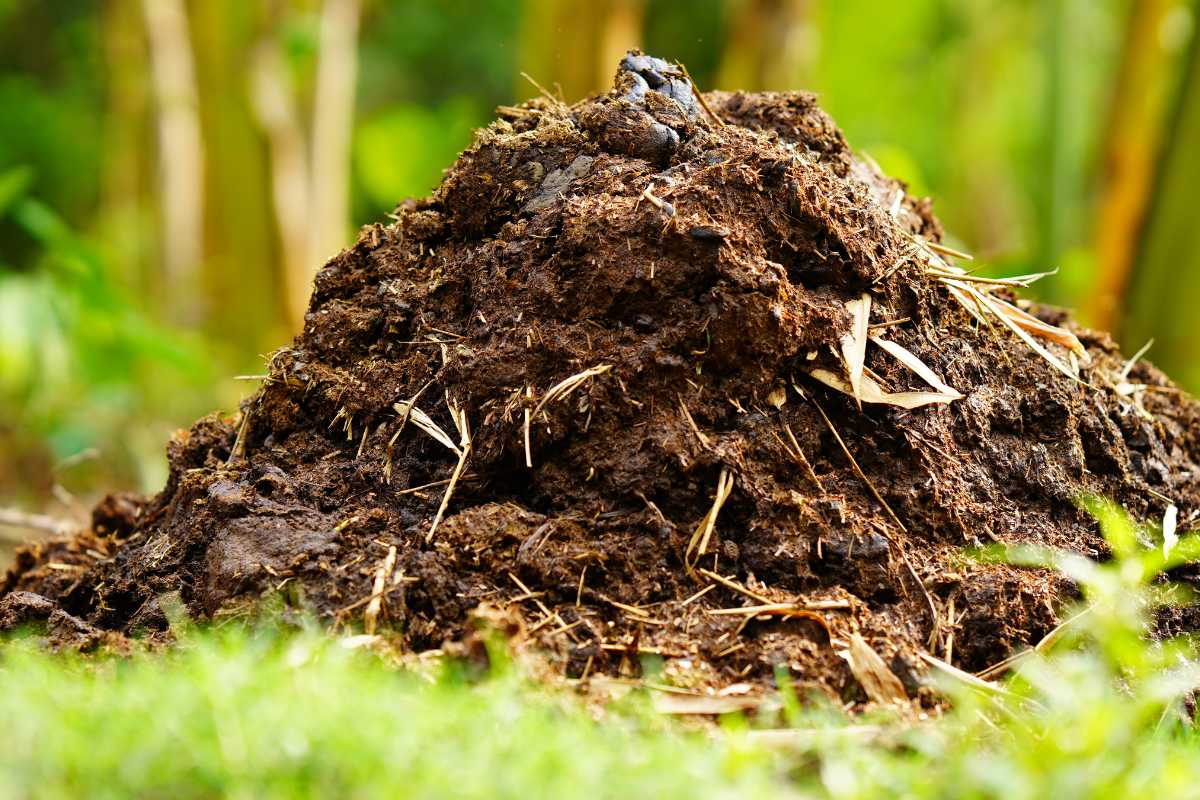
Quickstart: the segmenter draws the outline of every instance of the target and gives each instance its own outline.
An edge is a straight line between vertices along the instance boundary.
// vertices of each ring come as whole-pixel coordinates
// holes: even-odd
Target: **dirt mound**
[[[1148,520],[1174,501],[1185,520],[1198,508],[1199,408],[1144,361],[1127,367],[1108,336],[1079,329],[1062,312],[1029,307],[1002,284],[982,281],[956,267],[927,204],[850,152],[839,130],[807,94],[695,94],[685,76],[662,62],[631,54],[608,95],[567,106],[549,96],[500,111],[429,199],[400,206],[391,225],[372,225],[318,274],[303,334],[270,359],[269,375],[236,419],[207,417],[169,443],[170,482],[155,498],[112,497],[96,510],[93,531],[24,551],[0,588],[0,621],[45,617],[81,634],[165,629],[159,597],[176,589],[196,617],[222,616],[276,591],[333,623],[378,630],[417,651],[464,639],[476,608],[500,609],[569,676],[636,671],[642,654],[664,656],[668,675],[683,686],[769,682],[776,666],[789,667],[799,685],[852,701],[896,691],[894,679],[870,680],[873,649],[908,694],[920,694],[921,650],[976,671],[1039,639],[1057,623],[1056,604],[1071,588],[1046,572],[973,562],[962,554],[972,544],[1032,542],[1103,557],[1097,526],[1073,502],[1082,492],[1108,496]]]

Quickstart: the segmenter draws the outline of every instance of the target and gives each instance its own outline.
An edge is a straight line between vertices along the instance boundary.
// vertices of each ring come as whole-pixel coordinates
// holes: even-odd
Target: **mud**
[[[379,577],[378,633],[415,652],[468,639],[479,614],[501,612],[564,676],[635,675],[647,654],[663,658],[666,678],[685,686],[769,685],[776,667],[787,668],[799,686],[854,704],[869,700],[842,652],[858,633],[916,699],[925,698],[923,651],[975,672],[1038,640],[1054,626],[1073,587],[1045,572],[971,560],[965,550],[995,543],[1036,543],[1103,558],[1107,553],[1095,522],[1074,502],[1082,493],[1108,496],[1142,519],[1160,519],[1169,498],[1187,521],[1199,507],[1200,408],[1145,361],[1130,368],[1107,335],[1078,328],[1064,312],[1027,306],[1036,317],[1075,333],[1086,356],[1044,339],[1039,344],[1079,374],[1069,378],[1004,326],[980,321],[933,276],[915,241],[939,242],[942,231],[929,206],[855,154],[810,94],[709,93],[702,108],[685,77],[644,56],[624,61],[610,93],[569,107],[548,96],[505,109],[450,169],[433,197],[399,206],[390,225],[373,224],[318,273],[303,333],[271,357],[268,378],[235,418],[209,416],[171,439],[169,482],[155,498],[111,497],[96,509],[92,531],[22,551],[0,586],[0,625],[41,618],[89,644],[106,635],[160,635],[168,626],[158,598],[175,591],[199,620],[236,614],[275,594],[342,629],[361,630]],[[856,401],[811,377],[814,368],[846,377],[841,340],[853,330],[851,303],[869,293],[871,330],[910,351],[962,398],[911,409]],[[891,391],[929,389],[908,369],[873,344],[866,350],[866,373]],[[443,515],[434,523],[461,456],[467,451]],[[996,296],[1017,302],[1006,287],[987,287]]]

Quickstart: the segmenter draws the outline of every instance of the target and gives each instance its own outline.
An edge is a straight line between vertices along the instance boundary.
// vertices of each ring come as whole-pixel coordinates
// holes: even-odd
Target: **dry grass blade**
[[[1091,613],[1094,607],[1089,606],[1058,625],[1047,634],[1033,647],[1016,653],[977,673],[976,677],[985,681],[989,681],[1009,670],[1034,654],[1043,654],[1057,643],[1068,630]]]
[[[376,572],[371,596],[364,614],[364,631],[369,636],[374,635],[379,615],[382,608],[383,597],[387,580],[394,570],[397,554],[397,549],[394,545],[389,547],[386,557],[381,563]]]
[[[686,404],[680,395],[679,400],[682,414],[693,433],[704,448],[711,448],[711,443],[707,436],[701,431],[691,414]]]
[[[433,537],[448,507],[453,492],[463,472],[466,462],[472,452],[472,441],[468,419],[465,410],[461,411],[451,408],[451,412],[461,435],[460,446],[461,446],[459,459],[453,471],[437,512],[425,540],[430,541]]]
[[[926,270],[926,274],[938,278],[949,278],[966,282],[988,285],[1016,288],[1027,288],[1036,281],[1057,274],[1057,270],[1002,278],[996,278],[973,275],[957,270],[943,270],[935,268]]]
[[[1150,338],[1132,357],[1130,357],[1123,367],[1119,375],[1119,381],[1123,382],[1127,380],[1132,369],[1139,360],[1147,353],[1154,343],[1154,339]]]
[[[723,586],[752,599],[761,604],[768,605],[772,603],[769,598],[742,585],[735,581],[703,568],[700,568],[695,571],[701,575],[710,579]]]
[[[951,248],[943,244],[933,241],[923,241],[924,246],[933,251],[939,254],[968,261],[974,260],[974,256],[970,254]]]
[[[525,390],[526,402],[524,412],[523,435],[526,467],[531,469],[533,466],[531,448],[531,422],[532,418],[530,404],[532,400],[532,388],[527,385]]]
[[[1031,349],[1064,375],[1072,380],[1080,380],[1073,370],[1035,340],[1026,327],[1018,323],[1007,310],[1020,311],[1014,307],[972,287],[962,283],[954,282],[957,286],[978,303],[981,308],[997,318],[1001,323],[1015,334]]]
[[[850,603],[846,600],[824,600],[799,603],[770,603],[751,606],[706,610],[708,614],[718,616],[731,616],[785,613],[796,611],[806,611],[850,608]]]
[[[653,704],[655,711],[662,714],[716,716],[743,711],[752,711],[762,704],[762,697],[749,696],[689,695],[665,693],[655,697]]]
[[[1163,539],[1162,550],[1165,559],[1178,542],[1179,538],[1177,533],[1178,519],[1178,507],[1172,502],[1167,508],[1164,514],[1162,526]]]
[[[695,567],[697,560],[706,553],[709,542],[714,531],[719,512],[731,493],[734,482],[734,477],[726,468],[722,468],[718,477],[718,483],[713,503],[693,534],[686,549],[684,561],[686,570],[690,576],[695,577]]]
[[[394,450],[394,446],[403,432],[410,417],[411,410],[424,391],[433,383],[432,379],[419,388],[415,394],[403,405],[405,409],[401,414],[400,424],[387,444],[383,469],[384,478],[386,483],[391,484]]]
[[[919,376],[940,393],[948,396],[952,395],[957,399],[961,399],[963,395],[943,382],[939,376],[913,353],[895,342],[887,340],[880,336],[872,336],[871,341],[891,355]]]
[[[789,453],[806,471],[810,479],[817,487],[821,492],[825,492],[825,488],[816,473],[787,422],[783,420],[782,425],[786,434],[791,444],[791,449],[784,447]]]
[[[933,404],[948,404],[964,396],[956,392],[949,394],[938,392],[886,392],[869,376],[863,375],[861,379],[861,395],[856,397],[851,387],[838,376],[826,370],[815,369],[808,372],[812,377],[827,386],[863,402],[875,404],[887,404],[911,410]]]
[[[1024,286],[1050,273],[1041,273],[1005,279],[978,278],[945,261],[938,253],[948,249],[903,231],[904,236],[914,243],[925,258],[924,270],[927,275],[941,282],[951,294],[977,321],[988,324],[988,317],[993,316],[1013,332],[1028,346],[1060,372],[1073,380],[1083,383],[1076,372],[1036,341],[1035,337],[1058,344],[1070,350],[1086,365],[1090,360],[1086,350],[1076,336],[1068,330],[1048,324],[1008,302],[991,294],[989,284]]]
[[[825,618],[815,611],[790,603],[773,603],[750,607],[707,610],[707,614],[717,616],[740,616],[750,618],[776,616],[798,619],[806,619],[814,622],[821,626],[829,637],[833,639],[833,632]]]
[[[854,676],[871,700],[882,705],[901,703],[907,703],[909,699],[901,682],[881,658],[859,634],[855,633],[850,636],[848,648],[839,654],[847,661]]]
[[[861,385],[862,381],[869,328],[869,317],[872,297],[864,292],[860,299],[846,302],[845,306],[852,318],[851,330],[841,338],[841,350],[846,366],[851,392],[861,410],[863,398]]]
[[[532,468],[532,459],[530,443],[530,428],[532,423],[548,404],[564,398],[585,382],[590,379],[608,372],[612,368],[612,364],[601,364],[572,375],[550,388],[534,408],[532,412],[526,415],[524,424],[525,428],[524,433],[526,449],[526,461],[527,467]]]
[[[567,378],[550,388],[535,407],[532,413],[534,418],[550,403],[565,397],[589,379],[605,373],[612,368],[612,364],[602,364],[582,371]]]
[[[936,657],[924,652],[917,653],[921,659],[944,675],[986,694],[1009,697],[1018,697],[1014,693],[996,684],[964,671]]]
[[[408,401],[403,401],[394,405],[394,409],[411,421],[437,441],[461,457],[462,453],[460,446],[455,444],[452,438],[433,420],[424,412]]]
[[[1086,364],[1089,360],[1088,353],[1078,338],[1072,333],[1066,329],[1048,324],[1020,308],[1000,298],[989,295],[990,301],[1006,316],[1024,330],[1038,337],[1058,344],[1072,351]]]

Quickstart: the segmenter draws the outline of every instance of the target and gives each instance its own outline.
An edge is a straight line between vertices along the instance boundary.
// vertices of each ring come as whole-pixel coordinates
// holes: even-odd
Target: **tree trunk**
[[[161,195],[163,223],[162,254],[168,292],[173,298],[190,294],[195,287],[195,273],[203,258],[204,202],[204,150],[198,111],[198,94],[187,15],[182,0],[142,0],[150,53],[158,119]],[[194,311],[195,305],[187,305],[184,309]]]
[[[1200,294],[1200,230],[1196,218],[1195,191],[1200,182],[1200,100],[1200,37],[1193,37],[1179,89],[1168,140],[1159,167],[1129,295],[1128,310],[1122,338],[1126,348],[1134,348],[1152,337],[1156,341],[1149,358],[1194,392],[1200,388],[1200,366],[1195,358],[1200,349],[1200,328],[1196,320],[1196,299]]]

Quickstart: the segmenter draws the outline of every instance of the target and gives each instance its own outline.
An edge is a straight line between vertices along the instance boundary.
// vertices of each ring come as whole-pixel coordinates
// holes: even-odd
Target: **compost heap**
[[[1198,406],[1146,362],[1127,364],[1107,335],[1078,328],[1066,314],[1019,301],[1007,283],[977,280],[947,248],[929,206],[849,150],[839,130],[808,93],[696,93],[680,68],[631,52],[608,94],[569,106],[548,95],[500,113],[455,163],[431,198],[399,206],[390,225],[372,225],[318,273],[303,333],[269,359],[269,374],[236,417],[207,416],[169,442],[170,480],[157,497],[111,496],[95,510],[92,528],[72,540],[30,545],[0,585],[0,625],[48,619],[51,633],[88,642],[167,630],[162,598],[174,592],[200,620],[240,612],[266,596],[280,596],[346,631],[368,631],[413,653],[469,642],[482,617],[541,654],[566,677],[636,675],[646,654],[664,658],[665,679],[686,687],[766,687],[783,666],[800,687],[852,702],[922,696],[927,654],[975,672],[1044,637],[1075,588],[1052,573],[963,557],[975,545],[1032,543],[1103,558],[1108,553],[1095,521],[1076,504],[1082,494],[1110,497],[1143,521],[1160,519],[1171,502],[1186,522],[1200,506]]]

